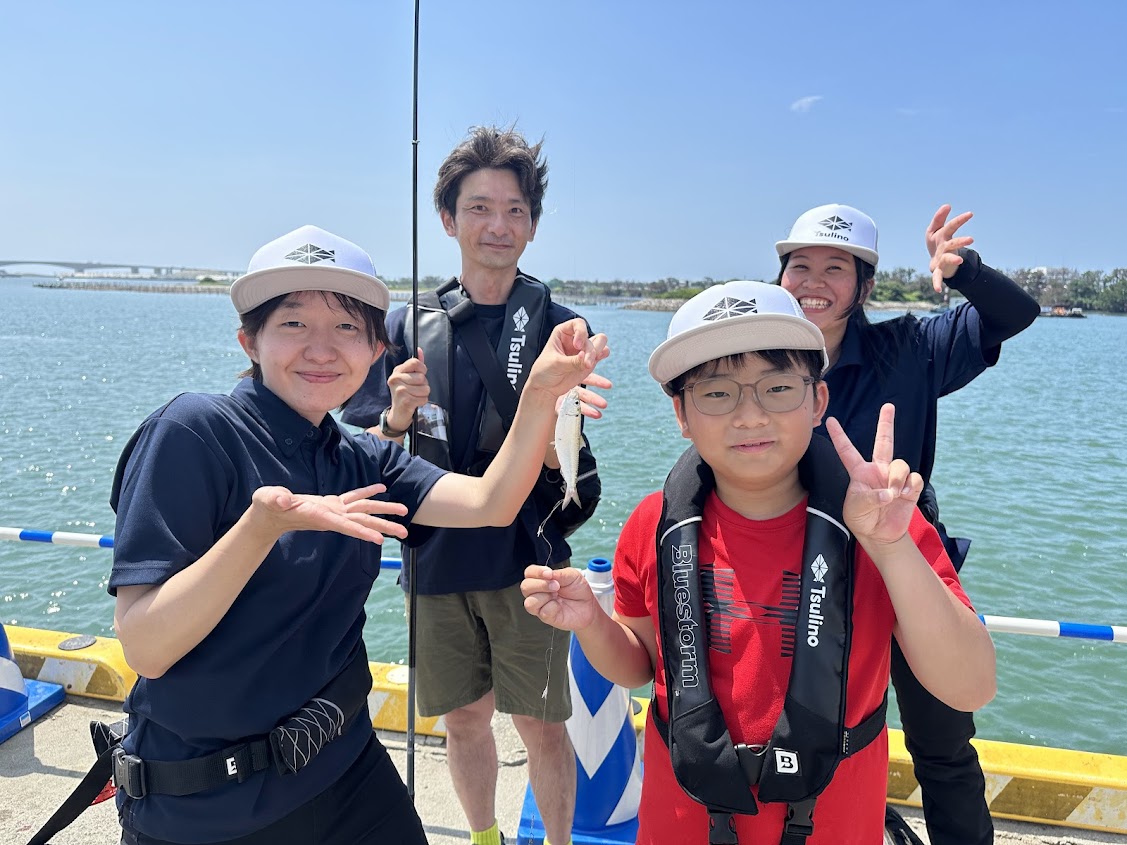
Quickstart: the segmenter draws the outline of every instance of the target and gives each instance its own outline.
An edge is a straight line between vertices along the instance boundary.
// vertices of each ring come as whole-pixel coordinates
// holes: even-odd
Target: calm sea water
[[[956,534],[975,540],[963,577],[982,613],[1108,624],[1127,624],[1121,587],[1127,567],[1127,457],[1127,411],[1118,358],[1127,345],[1127,319],[1094,315],[1085,320],[1043,319],[1005,346],[999,366],[940,403],[939,463],[934,477],[946,522]],[[0,526],[112,534],[113,516],[107,502],[118,452],[142,419],[179,391],[227,392],[246,361],[235,340],[236,319],[227,297],[40,289],[30,279],[1,279],[0,289]],[[999,695],[978,717],[979,733],[986,738],[1127,754],[1127,733],[1122,708],[1127,696],[1127,645],[998,634]],[[618,531],[637,500],[660,485],[683,445],[668,401],[646,372],[647,355],[666,333],[670,315],[593,306],[582,310],[596,330],[608,332],[614,352],[603,370],[616,384],[606,419],[588,427],[603,476],[604,497],[596,516],[573,537],[576,560],[612,555]],[[111,635],[112,601],[105,590],[112,560],[105,550],[0,541],[0,622],[72,632]],[[383,573],[369,601],[368,645],[372,659],[398,663],[407,653],[402,599],[392,573]]]

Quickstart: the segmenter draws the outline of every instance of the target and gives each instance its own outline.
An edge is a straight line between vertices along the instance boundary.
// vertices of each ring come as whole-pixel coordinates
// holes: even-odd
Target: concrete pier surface
[[[72,696],[64,704],[0,746],[0,845],[24,845],[41,824],[50,816],[86,772],[94,760],[88,725],[91,720],[112,721],[120,718],[120,705]],[[438,845],[469,842],[468,829],[446,771],[445,745],[437,738],[419,736],[416,743],[415,760],[416,803],[430,842]],[[519,816],[527,783],[526,754],[508,717],[498,716],[495,722],[500,762],[497,798],[499,822],[510,843],[515,843]],[[1088,845],[1093,842],[1127,845],[1127,836],[998,820],[996,842],[1029,845]],[[88,809],[76,822],[52,841],[57,845],[106,845],[119,842],[120,834],[112,800]],[[403,733],[380,732],[380,736],[403,776],[406,768],[406,742]],[[921,812],[905,807],[901,811],[926,842]]]

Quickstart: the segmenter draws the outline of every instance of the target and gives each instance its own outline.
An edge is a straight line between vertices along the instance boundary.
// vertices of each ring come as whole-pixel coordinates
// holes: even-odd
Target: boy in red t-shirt
[[[693,442],[661,491],[642,500],[625,524],[615,552],[615,615],[603,614],[581,571],[530,566],[522,586],[527,610],[557,628],[574,631],[592,665],[611,681],[631,688],[654,682],[654,704],[647,726],[638,843],[730,842],[796,843],[882,843],[887,764],[884,710],[891,636],[896,636],[915,674],[930,691],[949,706],[969,711],[985,705],[995,693],[995,659],[991,638],[974,613],[935,531],[915,508],[923,480],[894,455],[892,405],[882,409],[871,462],[865,462],[833,418],[827,421],[834,447],[813,435],[827,407],[825,340],[789,293],[777,286],[739,280],[707,289],[682,306],[671,321],[668,337],[652,354],[648,369],[670,396],[682,435]],[[678,490],[695,489],[700,513],[681,519]],[[827,725],[809,714],[820,709],[831,714],[828,748],[810,746]],[[728,735],[708,745],[693,738],[716,723]],[[700,713],[716,711],[720,713],[702,727]]]

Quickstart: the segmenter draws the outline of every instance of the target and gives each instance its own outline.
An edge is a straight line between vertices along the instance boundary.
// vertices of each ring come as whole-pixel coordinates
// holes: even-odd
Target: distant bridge
[[[55,260],[10,260],[0,259],[0,267],[31,265],[64,268],[76,273],[102,270],[103,271],[119,270],[134,276],[146,275],[157,276],[206,275],[241,275],[238,271],[223,270],[212,268],[199,268],[164,266],[148,264],[119,264],[92,262],[75,262]]]

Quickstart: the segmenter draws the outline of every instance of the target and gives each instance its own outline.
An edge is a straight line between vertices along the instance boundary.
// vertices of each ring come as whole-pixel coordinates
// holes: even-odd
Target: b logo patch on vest
[[[795,775],[799,774],[799,757],[796,752],[780,749],[775,749],[775,765],[776,771],[780,774]]]

